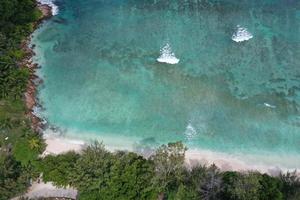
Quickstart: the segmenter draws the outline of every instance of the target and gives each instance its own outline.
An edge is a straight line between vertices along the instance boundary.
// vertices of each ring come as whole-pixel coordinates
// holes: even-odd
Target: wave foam
[[[157,61],[163,63],[171,64],[175,64],[179,63],[180,60],[177,58],[176,57],[174,53],[172,51],[171,47],[168,43],[163,47],[161,48],[160,52],[161,54],[159,58],[157,58]]]
[[[276,106],[275,105],[271,105],[271,104],[265,102],[264,105],[267,107],[272,108],[276,108]]]
[[[39,3],[50,6],[51,7],[51,11],[53,16],[58,14],[59,10],[57,5],[55,3],[54,5],[54,0],[38,0]]]
[[[188,140],[192,139],[196,134],[197,136],[197,132],[196,129],[191,125],[193,124],[189,123],[186,128],[185,133],[184,133],[186,137]]]
[[[249,40],[253,38],[253,35],[249,32],[248,32],[247,28],[242,27],[238,25],[237,28],[236,32],[232,35],[232,40],[236,42],[241,42]]]

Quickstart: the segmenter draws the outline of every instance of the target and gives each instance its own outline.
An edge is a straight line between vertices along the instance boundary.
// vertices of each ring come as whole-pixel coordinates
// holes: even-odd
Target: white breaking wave
[[[271,105],[271,104],[265,102],[264,105],[267,107],[272,108],[276,108],[276,106],[275,105]]]
[[[167,43],[165,46],[160,49],[160,54],[161,54],[159,58],[157,58],[157,61],[162,63],[175,64],[179,63],[180,60],[177,58],[176,57],[174,53],[172,51],[171,46]]]
[[[43,117],[42,112],[42,108],[38,106],[34,106],[32,112],[33,115],[40,119],[42,124],[45,125],[48,123],[46,119]]]
[[[247,29],[247,28],[242,27],[238,25],[236,31],[232,36],[232,40],[236,42],[241,42],[249,40],[252,38],[253,38],[253,36]]]
[[[54,0],[38,0],[39,3],[50,6],[51,7],[51,11],[53,16],[58,14],[59,8],[58,10],[58,6],[54,4]]]
[[[188,140],[189,139],[190,140],[191,139],[195,136],[197,135],[197,131],[196,130],[192,125],[193,124],[189,123],[186,128],[185,133],[184,133]]]

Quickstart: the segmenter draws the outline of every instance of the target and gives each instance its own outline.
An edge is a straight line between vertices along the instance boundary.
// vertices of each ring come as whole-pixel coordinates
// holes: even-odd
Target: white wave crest
[[[58,14],[59,10],[57,5],[55,4],[54,3],[55,0],[38,0],[39,3],[50,6],[51,7],[51,11],[53,16]]]
[[[232,40],[236,42],[241,42],[249,40],[252,38],[253,38],[253,36],[247,29],[247,28],[242,27],[238,25],[236,31],[232,36]]]
[[[266,107],[273,108],[273,109],[277,107],[275,105],[271,105],[271,104],[265,102],[264,104]]]
[[[175,64],[179,63],[180,60],[177,58],[176,57],[174,53],[172,51],[171,47],[168,43],[163,47],[161,48],[160,53],[161,54],[159,58],[157,58],[157,61],[163,63],[171,64]]]
[[[39,106],[34,106],[32,110],[32,114],[38,118],[40,119],[42,124],[45,125],[48,123],[46,119],[44,117],[42,113],[42,108]]]
[[[188,124],[186,128],[185,133],[184,133],[187,139],[189,140],[193,138],[193,137],[197,135],[197,131],[196,130],[192,125],[193,124],[189,123]]]

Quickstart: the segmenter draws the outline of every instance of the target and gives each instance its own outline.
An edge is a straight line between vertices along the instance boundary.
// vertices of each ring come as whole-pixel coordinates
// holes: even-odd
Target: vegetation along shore
[[[0,0],[0,7],[0,200],[5,200],[25,194],[32,184],[40,181],[49,182],[60,188],[71,188],[78,191],[78,195],[70,197],[87,200],[99,199],[108,200],[130,200],[152,199],[189,200],[215,200],[300,200],[300,180],[296,172],[279,173],[276,177],[254,171],[222,171],[214,165],[205,166],[201,165],[187,166],[185,161],[187,149],[181,141],[160,146],[150,157],[146,158],[136,153],[124,151],[117,151],[111,152],[105,149],[102,143],[96,142],[80,148],[76,152],[62,146],[57,152],[50,152],[42,155],[46,147],[42,134],[43,123],[32,112],[37,103],[36,98],[36,85],[42,82],[33,74],[38,66],[32,62],[33,50],[29,48],[30,34],[40,25],[41,21],[50,17],[52,12],[49,6],[40,4],[33,0]],[[49,197],[41,191],[40,197]],[[27,196],[26,198],[36,198],[36,196]],[[52,139],[52,143],[58,142]]]

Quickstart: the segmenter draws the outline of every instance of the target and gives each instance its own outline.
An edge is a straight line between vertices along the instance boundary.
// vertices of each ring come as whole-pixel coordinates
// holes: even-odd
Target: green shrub
[[[20,162],[16,161],[12,155],[6,152],[0,152],[0,200],[6,200],[23,192],[24,192],[27,187],[29,183],[29,177],[27,172],[22,166]]]
[[[55,183],[56,185],[61,186],[67,186],[71,184],[72,182],[71,178],[73,175],[72,173],[74,172],[77,161],[79,159],[79,155],[77,153],[73,152],[69,152],[61,155],[50,155],[46,156],[43,160],[38,163],[38,167],[39,171],[43,173],[43,180],[46,182],[50,181]]]

